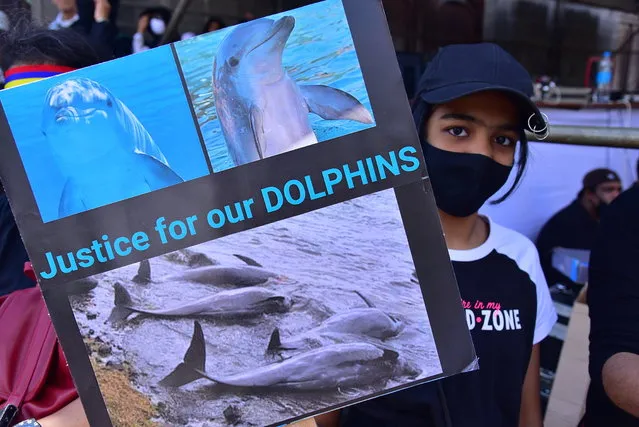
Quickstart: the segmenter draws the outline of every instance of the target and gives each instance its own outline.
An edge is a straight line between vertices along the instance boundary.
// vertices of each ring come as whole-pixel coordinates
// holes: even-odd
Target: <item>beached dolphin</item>
[[[247,266],[208,266],[187,270],[163,279],[163,281],[174,281],[181,280],[210,285],[234,287],[244,287],[260,285],[271,279],[283,279],[283,276],[258,267]]]
[[[368,124],[373,124],[373,117],[366,107],[353,96],[338,89],[322,85],[298,85],[289,75],[282,65],[283,51],[295,25],[295,19],[291,16],[286,16],[276,21],[266,18],[251,21],[237,26],[222,42],[217,51],[213,68],[213,92],[217,113],[230,156],[237,166],[313,144],[318,142],[309,121],[309,112],[328,120],[346,119]]]
[[[64,285],[65,290],[68,295],[82,295],[87,293],[96,288],[98,284],[97,280],[91,277],[80,279],[69,282]]]
[[[336,344],[316,349],[290,358],[282,362],[276,363],[228,376],[214,376],[206,372],[206,352],[204,335],[200,324],[196,321],[194,325],[194,333],[189,347],[182,362],[168,375],[159,382],[162,386],[178,387],[202,378],[207,379],[221,385],[249,389],[283,389],[297,391],[341,390],[351,388],[385,384],[388,380],[401,376],[412,378],[418,376],[420,372],[402,359],[396,351],[372,344],[364,343]]]
[[[46,94],[42,117],[42,131],[65,180],[58,209],[59,216],[66,216],[109,204],[183,182],[182,178],[172,169],[163,153],[134,114],[104,86],[87,78],[70,78],[52,87]]]
[[[296,336],[291,337],[282,342],[279,329],[275,329],[271,336],[267,350],[267,354],[277,353],[287,350],[298,350],[319,347],[328,342],[344,342],[356,340],[362,337],[384,340],[397,336],[404,328],[404,322],[396,316],[390,315],[376,308],[359,308],[335,315],[331,317],[317,327]]]
[[[260,285],[265,283],[270,279],[285,279],[285,276],[274,273],[263,268],[246,265],[238,266],[226,266],[213,265],[190,269],[162,278],[162,282],[188,281],[196,283],[225,287],[246,287]],[[134,281],[138,280],[143,272],[147,282],[151,280],[151,268],[148,262],[140,264],[139,274],[135,276]]]
[[[108,320],[113,323],[124,321],[133,313],[139,313],[156,317],[207,317],[221,320],[250,318],[272,313],[286,313],[291,307],[293,302],[290,298],[262,288],[252,287],[220,292],[214,295],[188,303],[164,309],[150,310],[134,307],[131,296],[121,284],[117,283],[114,286],[115,290],[114,307]]]
[[[354,291],[366,304],[368,308],[351,309],[346,312],[333,315],[317,327],[293,337],[289,338],[282,344],[279,328],[274,329],[265,354],[278,354],[284,351],[314,348],[331,343],[347,342],[357,340],[367,339],[385,340],[396,336],[404,330],[405,324],[399,316],[390,314],[376,308],[371,300],[358,291]]]

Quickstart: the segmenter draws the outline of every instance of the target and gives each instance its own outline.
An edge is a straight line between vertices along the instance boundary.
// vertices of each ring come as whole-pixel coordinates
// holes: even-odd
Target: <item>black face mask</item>
[[[452,152],[439,149],[422,140],[422,145],[429,176],[438,208],[451,216],[460,217],[467,217],[477,212],[490,197],[494,194],[505,184],[513,167],[505,166],[484,155]]]

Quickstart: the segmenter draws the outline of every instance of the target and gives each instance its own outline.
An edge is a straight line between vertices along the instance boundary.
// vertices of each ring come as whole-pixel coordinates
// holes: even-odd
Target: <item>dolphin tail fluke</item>
[[[368,124],[374,124],[373,117],[367,108],[353,96],[341,90],[323,85],[301,85],[299,86],[310,112],[316,114],[326,120],[350,120]]]
[[[247,265],[252,266],[263,268],[263,266],[251,258],[249,257],[238,254],[234,254],[232,255],[246,263]]]
[[[194,333],[190,345],[185,354],[183,361],[168,375],[159,382],[160,386],[175,387],[179,387],[202,378],[209,378],[205,373],[206,352],[204,335],[200,323],[197,321],[194,322]]]
[[[354,292],[367,304],[369,308],[375,308],[375,305],[366,297],[361,293],[359,291],[355,290]]]
[[[151,269],[149,260],[144,260],[140,262],[137,274],[132,280],[134,282],[140,284],[147,284],[151,282]]]
[[[115,323],[119,323],[124,321],[134,312],[129,308],[132,304],[132,300],[130,295],[126,289],[119,283],[115,283],[114,288],[115,293],[114,300],[115,307],[113,308],[111,313],[108,319],[108,322]]]

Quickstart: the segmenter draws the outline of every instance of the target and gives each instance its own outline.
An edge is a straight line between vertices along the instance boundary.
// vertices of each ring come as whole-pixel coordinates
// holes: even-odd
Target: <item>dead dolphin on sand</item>
[[[97,280],[91,277],[81,279],[72,281],[64,285],[64,289],[69,296],[74,295],[82,295],[87,293],[96,288],[98,284]]]
[[[265,284],[269,279],[280,280],[286,280],[285,276],[272,272],[261,267],[251,265],[231,266],[209,265],[190,269],[159,279],[163,282],[174,282],[187,281],[202,284],[224,287],[247,287]],[[137,275],[132,280],[137,283],[147,283],[151,282],[151,268],[149,260],[141,261]],[[247,263],[250,258],[233,255]]]
[[[127,290],[117,282],[114,286],[115,292],[114,301],[115,305],[109,317],[108,322],[116,323],[126,320],[129,316],[135,313],[157,317],[206,317],[220,320],[253,318],[265,314],[287,312],[293,304],[292,299],[263,288],[253,287],[220,292],[208,297],[181,305],[164,309],[150,310],[134,307],[132,299]]]
[[[355,291],[367,304],[367,308],[352,309],[332,316],[317,327],[289,338],[282,343],[278,327],[272,333],[266,353],[271,354],[278,354],[283,351],[292,350],[302,350],[319,347],[328,342],[337,343],[351,341],[365,337],[381,340],[385,340],[396,336],[403,331],[405,324],[399,316],[389,314],[377,308],[359,292]]]
[[[246,265],[247,266],[208,266],[184,271],[162,279],[164,281],[187,281],[209,285],[231,287],[246,287],[260,285],[265,283],[270,279],[283,280],[285,276],[274,273],[265,269]]]
[[[220,385],[224,386],[248,389],[281,389],[295,391],[308,391],[331,390],[340,391],[344,389],[369,386],[383,386],[389,380],[397,376],[417,377],[420,372],[401,358],[398,352],[381,346],[365,343],[334,344],[309,351],[292,357],[287,360],[227,376],[213,376],[206,372],[206,345],[201,325],[195,320],[193,337],[182,362],[173,371],[160,381],[160,386],[179,387],[200,379],[207,379]]]

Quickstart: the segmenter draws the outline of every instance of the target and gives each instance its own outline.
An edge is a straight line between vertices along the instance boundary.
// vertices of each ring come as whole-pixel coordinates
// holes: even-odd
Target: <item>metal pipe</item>
[[[174,33],[182,19],[188,7],[192,0],[180,0],[174,12],[162,38],[160,44],[165,44]]]
[[[582,126],[550,125],[549,130],[549,135],[546,137],[538,137],[531,133],[527,132],[527,136],[529,141],[559,144],[590,146],[639,149],[639,128],[604,127]]]

